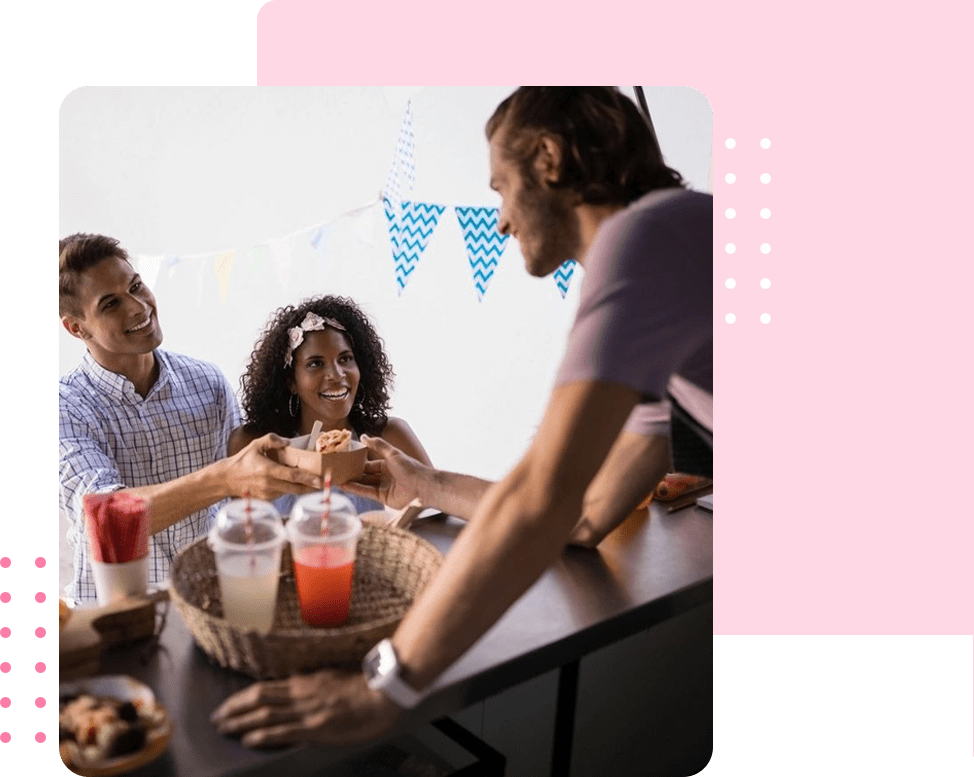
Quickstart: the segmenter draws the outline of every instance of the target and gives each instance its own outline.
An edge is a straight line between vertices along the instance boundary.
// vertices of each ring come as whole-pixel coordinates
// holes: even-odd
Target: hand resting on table
[[[295,676],[285,680],[259,682],[229,697],[211,716],[211,721],[222,735],[243,736],[242,743],[249,747],[269,747],[301,742],[311,742],[332,745],[350,745],[373,739],[389,731],[398,720],[401,710],[382,693],[368,688],[364,674],[360,671],[324,670],[313,674]]]

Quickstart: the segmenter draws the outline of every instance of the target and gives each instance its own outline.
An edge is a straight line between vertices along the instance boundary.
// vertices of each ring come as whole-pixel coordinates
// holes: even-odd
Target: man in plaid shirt
[[[95,599],[83,509],[84,494],[123,491],[147,500],[151,522],[149,583],[156,584],[168,578],[170,565],[181,548],[204,535],[221,500],[248,494],[270,500],[284,493],[306,493],[321,486],[319,477],[275,463],[263,454],[289,443],[273,434],[260,438],[227,459],[227,444],[231,430],[240,423],[239,410],[231,388],[219,369],[210,364],[159,349],[162,337],[154,296],[141,280],[117,240],[99,235],[75,234],[59,242],[59,314],[66,331],[83,341],[88,349],[79,367],[59,381],[59,450],[60,506],[69,520],[68,541],[73,548],[74,575],[66,594],[79,601]]]

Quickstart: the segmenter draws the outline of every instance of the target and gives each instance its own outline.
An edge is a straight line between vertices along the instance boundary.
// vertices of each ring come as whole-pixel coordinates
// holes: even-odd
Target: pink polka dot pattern
[[[11,700],[7,697],[3,697],[0,701],[0,707],[4,708],[8,708],[11,704]]]
[[[35,565],[39,568],[43,568],[46,564],[46,560],[42,557],[38,557],[35,561]]]
[[[0,602],[4,603],[8,603],[11,599],[11,595],[7,592],[3,592],[0,596]]]
[[[39,743],[43,743],[46,739],[46,735],[42,732],[38,732],[35,736],[35,741]]]
[[[0,561],[0,567],[4,568],[8,568],[10,566],[11,562],[9,558],[7,557],[3,557]]]
[[[39,662],[35,664],[35,671],[38,673],[42,673],[46,671],[46,666],[43,662]]]
[[[7,732],[3,732],[0,736],[0,742],[6,743],[10,742],[11,737],[9,733]]]
[[[39,708],[43,708],[46,704],[46,700],[42,697],[37,697],[35,700],[35,705]]]
[[[3,662],[0,666],[0,672],[4,673],[8,673],[11,669],[11,665],[7,662]]]
[[[35,631],[35,635],[39,638],[43,638],[46,634],[46,630],[42,627],[38,627]]]
[[[38,592],[35,596],[35,601],[39,603],[43,603],[46,599],[46,595],[42,592]]]
[[[2,627],[4,628],[0,628],[0,637],[5,638],[9,638],[11,634],[11,630],[6,627]]]

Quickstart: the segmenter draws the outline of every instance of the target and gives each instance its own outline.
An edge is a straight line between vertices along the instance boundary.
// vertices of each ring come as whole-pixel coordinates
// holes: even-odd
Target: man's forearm
[[[625,520],[650,493],[670,469],[670,453],[669,438],[661,435],[644,435],[622,431],[585,495],[581,518],[572,533],[570,543],[593,548],[609,533]]]
[[[194,472],[165,483],[125,489],[125,493],[142,498],[146,500],[150,518],[150,532],[154,534],[163,530],[195,512],[204,509],[230,495],[229,489],[223,473],[224,462],[220,461]]]
[[[637,398],[636,392],[617,384],[579,383],[556,388],[535,441],[525,457],[505,479],[485,491],[470,521],[450,551],[440,571],[406,615],[392,639],[405,669],[405,679],[417,688],[424,688],[475,642],[540,575],[560,553],[580,514],[584,492],[599,468]]]
[[[504,481],[488,488],[473,519],[458,537],[436,579],[406,616],[393,638],[397,652],[407,671],[405,678],[414,687],[423,688],[472,645],[537,578],[562,550],[580,509],[580,496],[575,504],[532,506],[526,502],[526,495],[533,490],[520,481],[517,472]]]
[[[646,436],[622,431],[585,495],[580,518],[569,539],[572,544],[593,547],[610,532],[626,519],[670,469],[669,439],[664,436]],[[446,513],[466,520],[475,514],[479,503],[493,483],[472,476],[430,469],[429,477],[420,485],[420,500],[424,506],[433,507]]]
[[[470,519],[475,513],[478,505],[487,491],[494,483],[472,476],[430,469],[429,477],[420,486],[419,498],[423,505],[466,520]]]

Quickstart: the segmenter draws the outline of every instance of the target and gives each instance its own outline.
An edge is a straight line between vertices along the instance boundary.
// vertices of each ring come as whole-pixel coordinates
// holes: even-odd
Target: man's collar
[[[122,374],[111,371],[99,364],[87,350],[82,359],[82,369],[90,378],[94,384],[107,393],[113,394],[117,396],[132,396],[141,400],[136,391],[132,382]],[[168,381],[171,370],[167,354],[157,347],[153,352],[159,367],[159,374],[149,393],[156,391]]]

